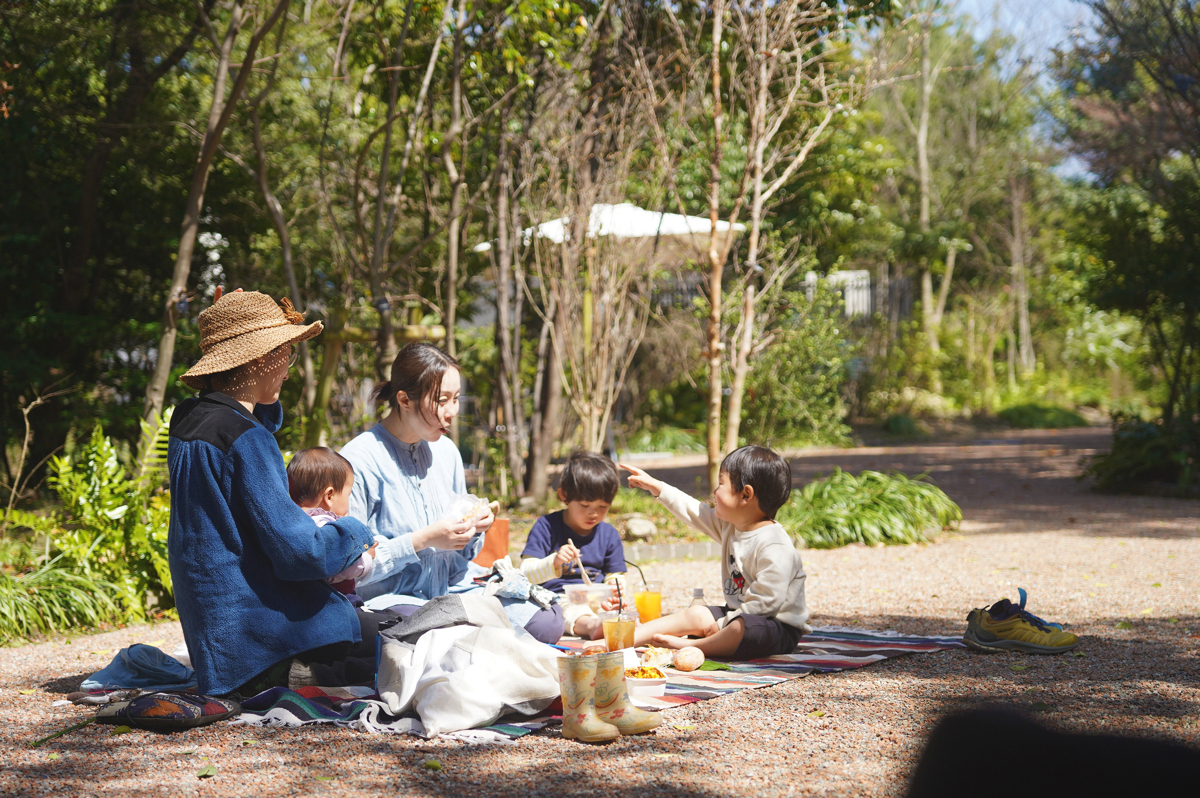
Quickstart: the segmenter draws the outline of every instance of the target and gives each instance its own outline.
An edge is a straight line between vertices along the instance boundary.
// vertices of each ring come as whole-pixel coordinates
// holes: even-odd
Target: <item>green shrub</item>
[[[671,452],[675,453],[702,452],[706,450],[706,442],[702,433],[696,430],[682,429],[672,426],[661,426],[654,429],[643,429],[628,437],[629,450],[633,452]]]
[[[1036,403],[1027,403],[1009,407],[999,412],[999,418],[1014,428],[1033,429],[1067,428],[1088,426],[1088,422],[1076,412],[1059,406]]]
[[[1168,424],[1161,421],[1147,422],[1137,418],[1116,418],[1114,422],[1113,446],[1110,452],[1093,456],[1088,463],[1082,476],[1094,478],[1096,490],[1113,493],[1144,492],[1149,483],[1174,486],[1176,495],[1185,496],[1195,489],[1200,475],[1195,468],[1200,453],[1200,425],[1187,420],[1177,419]]]
[[[842,395],[847,379],[847,364],[854,351],[845,331],[838,327],[847,323],[840,313],[840,296],[823,286],[810,300],[802,293],[786,294],[782,303],[781,319],[773,331],[775,341],[754,357],[746,386],[741,434],[743,441],[778,447],[787,444],[846,444],[850,431],[844,421],[846,413]]]
[[[118,620],[124,613],[111,596],[118,590],[116,586],[84,575],[73,573],[64,568],[59,557],[28,573],[16,574],[0,568],[0,644],[16,639],[82,627],[96,627],[102,623]]]
[[[830,476],[816,479],[795,494],[776,518],[790,533],[813,548],[831,548],[857,542],[865,544],[922,542],[941,530],[955,527],[962,519],[961,510],[945,493],[922,476],[913,479],[901,474],[864,471],[856,476],[836,468]]]
[[[125,621],[144,621],[152,611],[173,608],[173,595],[166,548],[170,509],[169,496],[162,486],[165,476],[166,450],[171,410],[153,424],[144,422],[142,447],[131,475],[120,463],[115,446],[97,424],[90,439],[70,453],[51,461],[49,483],[61,501],[61,508],[42,515],[15,510],[9,520],[16,526],[45,537],[58,565],[54,569],[106,587]]]
[[[912,418],[905,414],[894,415],[889,416],[884,423],[884,428],[888,433],[899,436],[908,437],[918,437],[924,432]]]

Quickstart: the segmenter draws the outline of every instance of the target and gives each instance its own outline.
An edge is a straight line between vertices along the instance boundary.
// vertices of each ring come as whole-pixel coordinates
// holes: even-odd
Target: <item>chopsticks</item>
[[[574,563],[579,567],[583,580],[586,585],[591,585],[592,581],[588,573],[582,564],[581,557],[576,557]]]

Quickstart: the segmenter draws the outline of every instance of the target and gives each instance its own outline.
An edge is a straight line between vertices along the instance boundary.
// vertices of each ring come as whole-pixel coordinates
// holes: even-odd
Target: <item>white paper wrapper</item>
[[[469,494],[459,494],[454,499],[447,510],[443,515],[443,520],[459,521],[476,521],[486,516],[488,512],[488,503],[486,499]]]

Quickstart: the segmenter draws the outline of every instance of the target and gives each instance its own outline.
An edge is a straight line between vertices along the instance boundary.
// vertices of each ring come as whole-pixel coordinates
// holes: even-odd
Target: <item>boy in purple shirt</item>
[[[530,581],[560,593],[567,584],[582,584],[583,580],[579,567],[580,561],[593,583],[621,583],[621,590],[625,594],[624,579],[626,568],[619,531],[604,520],[619,487],[618,473],[612,461],[602,455],[588,452],[575,452],[568,460],[561,475],[558,496],[567,508],[538,519],[531,530],[522,554],[522,571]],[[597,639],[602,636],[602,626],[598,617],[588,605],[568,604],[565,609],[564,634],[573,634],[588,639]],[[616,599],[605,602],[615,607]]]

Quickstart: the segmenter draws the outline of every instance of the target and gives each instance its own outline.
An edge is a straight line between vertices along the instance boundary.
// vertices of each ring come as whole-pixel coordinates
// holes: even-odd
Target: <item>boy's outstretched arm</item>
[[[624,464],[619,464],[619,468],[625,469],[630,474],[627,479],[629,487],[643,489],[649,492],[653,497],[658,498],[666,484],[660,480],[653,478],[645,471],[636,467]]]
[[[722,538],[721,531],[722,522],[717,519],[711,507],[660,480],[653,478],[643,470],[621,463],[619,467],[631,472],[628,478],[629,486],[646,490],[661,501],[668,510],[683,522],[720,542]]]

